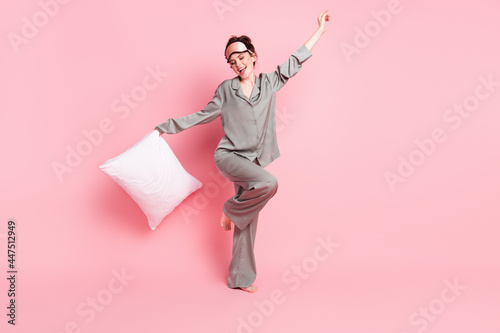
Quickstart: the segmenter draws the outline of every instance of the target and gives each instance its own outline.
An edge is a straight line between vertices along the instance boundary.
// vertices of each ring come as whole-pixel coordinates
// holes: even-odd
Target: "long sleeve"
[[[270,81],[272,89],[276,92],[280,89],[285,85],[289,78],[293,77],[302,67],[302,63],[312,56],[312,54],[305,45],[301,45],[301,47],[295,51],[285,63],[278,66],[275,72],[269,74],[268,77]]]
[[[196,125],[208,123],[220,116],[223,101],[223,97],[221,93],[220,84],[215,93],[213,99],[209,102],[205,108],[198,112],[190,114],[186,116],[174,119],[170,118],[165,122],[160,124],[155,127],[160,133],[175,134]]]

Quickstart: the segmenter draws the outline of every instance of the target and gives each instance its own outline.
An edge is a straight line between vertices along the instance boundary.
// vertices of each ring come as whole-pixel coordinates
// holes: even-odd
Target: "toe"
[[[250,293],[254,293],[258,291],[258,288],[256,286],[252,285],[248,287],[241,287],[240,289],[244,290],[245,291]]]

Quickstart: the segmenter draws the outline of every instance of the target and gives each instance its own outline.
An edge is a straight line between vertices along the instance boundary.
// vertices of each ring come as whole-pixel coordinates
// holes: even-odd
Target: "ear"
[[[256,62],[258,58],[256,54],[254,52],[252,56],[251,55],[252,62]]]

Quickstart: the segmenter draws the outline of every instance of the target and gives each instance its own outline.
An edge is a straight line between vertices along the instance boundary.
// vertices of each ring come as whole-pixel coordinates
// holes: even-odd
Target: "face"
[[[250,56],[249,52],[245,52],[241,53],[235,53],[230,57],[229,62],[230,66],[233,70],[241,79],[245,79],[250,77],[254,75],[254,68],[253,63],[256,59],[256,56]]]

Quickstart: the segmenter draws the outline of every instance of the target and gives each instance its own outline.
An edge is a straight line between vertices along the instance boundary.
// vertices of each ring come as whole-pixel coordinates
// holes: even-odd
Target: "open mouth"
[[[239,71],[239,72],[242,76],[245,72],[246,70],[246,67],[242,67]]]

